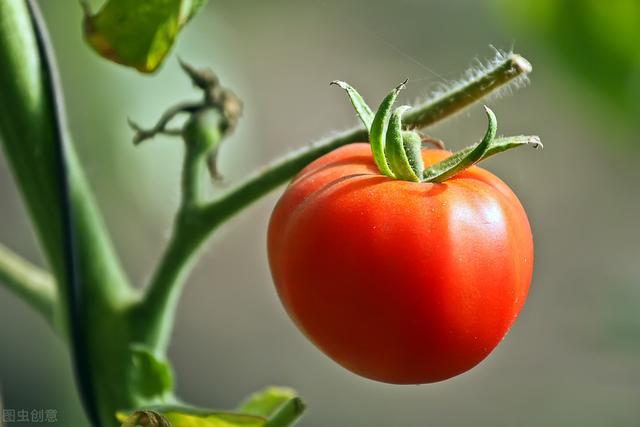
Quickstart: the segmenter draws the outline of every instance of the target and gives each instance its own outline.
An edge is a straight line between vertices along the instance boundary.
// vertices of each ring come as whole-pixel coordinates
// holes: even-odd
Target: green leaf
[[[117,413],[117,417],[124,427],[134,426],[142,419],[150,419],[147,425],[151,427],[162,426],[161,421],[162,417],[169,421],[173,427],[281,427],[292,426],[303,413],[305,406],[292,389],[279,387],[269,387],[264,390],[253,394],[237,408],[237,412],[231,412],[203,409],[191,406],[169,405],[152,406],[139,411],[124,411]]]
[[[135,68],[141,72],[148,73],[155,71],[160,65],[172,47],[179,32],[189,19],[194,16],[207,0],[108,0],[96,14],[91,14],[85,2],[85,12],[84,29],[86,40],[101,56],[118,63]]]
[[[172,427],[262,427],[266,425],[267,420],[262,417],[219,411],[208,410],[189,406],[171,405],[165,406],[153,406],[143,411],[136,411],[132,413],[122,412],[117,413],[116,418],[127,427],[140,418],[141,413],[155,413],[156,424],[148,423],[148,427],[162,426],[156,420],[161,419],[157,415],[161,415],[169,421]]]
[[[171,411],[164,414],[169,421],[170,421],[173,427],[241,427],[260,427],[265,426],[265,420],[261,418],[247,415],[227,413],[196,413],[190,414],[182,412]]]
[[[306,407],[304,403],[301,399],[296,397],[287,401],[276,410],[268,419],[265,427],[286,427],[295,425],[296,423],[302,415]]]
[[[279,410],[287,406],[288,403],[297,400],[299,401],[294,390],[283,387],[269,387],[261,391],[253,394],[244,402],[238,407],[238,411],[241,412],[268,418],[272,417],[277,414]]]
[[[165,399],[173,390],[173,378],[171,366],[167,360],[162,356],[154,352],[143,345],[135,344],[130,347],[131,351],[132,367],[127,383],[132,394],[137,394],[139,398],[147,400]]]

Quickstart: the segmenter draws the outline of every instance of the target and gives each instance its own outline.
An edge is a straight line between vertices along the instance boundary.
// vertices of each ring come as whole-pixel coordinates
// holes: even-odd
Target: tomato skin
[[[352,144],[338,149],[308,165],[291,183],[275,207],[268,229],[268,249],[271,271],[282,304],[302,332],[327,355],[352,372],[371,379],[395,384],[414,384],[440,381],[467,371],[485,358],[505,336],[525,302],[533,269],[533,243],[529,224],[523,207],[508,186],[490,172],[474,166],[441,184],[407,182],[382,176],[377,170],[368,144]],[[425,166],[450,156],[449,152],[441,150],[423,150]]]

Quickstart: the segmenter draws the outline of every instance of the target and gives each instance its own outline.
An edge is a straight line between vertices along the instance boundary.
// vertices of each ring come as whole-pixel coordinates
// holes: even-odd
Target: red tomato
[[[307,166],[290,184],[275,208],[269,225],[268,242],[270,268],[282,303],[293,320],[308,338],[332,359],[349,370],[368,378],[389,383],[412,384],[441,381],[467,371],[485,358],[505,336],[524,304],[532,274],[533,260],[533,241],[526,213],[517,198],[507,185],[491,173],[475,166],[440,184],[407,182],[382,176],[375,165],[369,144],[352,144],[335,150]],[[441,150],[424,150],[422,155],[427,166],[448,157],[451,153]]]

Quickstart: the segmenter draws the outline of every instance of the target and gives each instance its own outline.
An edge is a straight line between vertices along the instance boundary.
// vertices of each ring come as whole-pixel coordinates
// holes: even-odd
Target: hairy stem
[[[47,272],[32,264],[11,251],[2,245],[0,245],[0,282],[27,303],[39,313],[55,328],[54,314],[55,310],[56,295],[55,282],[52,276]]]
[[[201,214],[203,221],[204,232],[210,232],[223,222],[248,205],[284,183],[312,161],[337,148],[351,143],[366,141],[368,132],[363,128],[356,128],[290,154],[251,177],[218,199],[205,206]],[[515,79],[525,75],[532,70],[526,58],[513,54],[500,63],[486,74],[470,81],[466,85],[410,110],[403,117],[403,121],[408,127],[419,128],[426,127],[455,113],[479,100]]]
[[[304,167],[317,158],[341,146],[360,141],[366,141],[369,133],[363,128],[356,128],[292,153],[251,177],[219,198],[190,212],[186,217],[179,215],[173,235],[168,247],[148,288],[146,297],[132,310],[144,339],[148,344],[162,350],[166,347],[171,330],[173,314],[179,298],[181,286],[186,278],[198,248],[219,225],[261,197],[290,179]],[[454,89],[408,111],[404,118],[405,125],[412,128],[423,128],[447,117],[470,105],[517,78],[526,75],[531,69],[529,63],[519,55],[512,54],[498,62],[494,67]]]
[[[450,116],[518,78],[526,75],[531,72],[532,66],[525,58],[516,54],[510,54],[499,61],[492,67],[468,81],[451,89],[425,105],[412,109],[405,114],[403,121],[409,128],[424,128]]]
[[[200,111],[194,112],[183,128],[182,132],[185,148],[181,184],[181,203],[175,221],[171,239],[156,271],[153,276],[143,305],[134,307],[133,316],[133,326],[137,333],[136,338],[151,345],[158,350],[164,351],[168,344],[168,334],[160,332],[170,329],[173,322],[173,314],[178,301],[182,283],[186,277],[194,254],[207,233],[202,232],[202,219],[203,177],[208,169],[209,158],[216,151],[224,136],[222,129],[225,124],[223,115],[217,109],[207,108]]]

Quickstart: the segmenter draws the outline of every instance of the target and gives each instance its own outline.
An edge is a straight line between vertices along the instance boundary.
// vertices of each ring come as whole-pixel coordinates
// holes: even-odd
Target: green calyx
[[[406,80],[391,91],[383,100],[375,114],[356,90],[346,82],[334,81],[330,85],[337,85],[346,91],[357,114],[368,131],[369,139],[374,160],[381,174],[391,178],[414,182],[425,182],[440,183],[452,178],[473,165],[497,153],[524,145],[531,145],[535,148],[542,148],[542,144],[537,136],[517,136],[496,138],[497,120],[492,110],[484,106],[488,121],[488,126],[484,136],[480,142],[454,153],[449,157],[425,169],[421,155],[422,138],[415,130],[404,130],[402,126],[402,114],[411,107],[404,105],[391,110],[399,92],[406,86]]]

